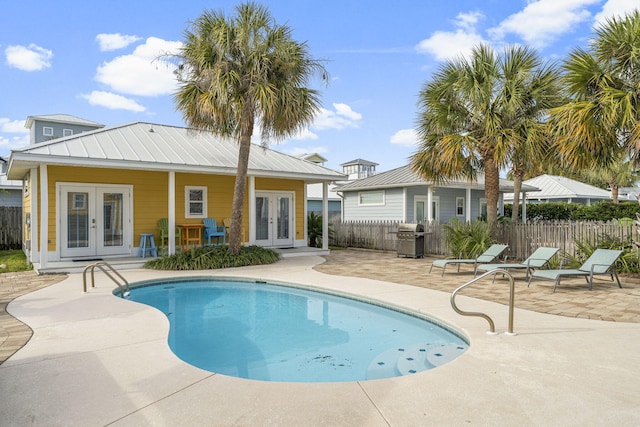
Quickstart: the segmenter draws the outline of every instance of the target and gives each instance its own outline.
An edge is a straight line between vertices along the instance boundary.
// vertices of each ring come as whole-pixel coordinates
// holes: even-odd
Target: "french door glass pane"
[[[103,203],[104,223],[103,235],[104,245],[110,247],[123,245],[123,193],[104,193]]]
[[[417,201],[416,204],[416,222],[419,223],[423,222],[426,218],[425,209],[425,202],[421,201]]]
[[[256,240],[267,240],[269,237],[269,199],[266,197],[256,197]]]
[[[88,193],[84,192],[69,192],[67,198],[67,248],[86,248],[89,244],[89,230]]]
[[[289,230],[289,203],[290,199],[287,197],[277,197],[277,239],[288,239],[290,231]]]

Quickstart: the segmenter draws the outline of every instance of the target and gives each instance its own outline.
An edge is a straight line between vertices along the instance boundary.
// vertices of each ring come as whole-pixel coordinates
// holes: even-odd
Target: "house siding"
[[[31,144],[36,144],[54,139],[63,137],[63,132],[65,129],[69,129],[73,131],[73,135],[76,135],[80,133],[97,129],[97,126],[89,126],[74,124],[54,122],[35,120],[30,133],[30,140]],[[43,133],[43,127],[49,127],[53,129],[53,136],[45,136]]]
[[[344,221],[372,220],[379,221],[405,221],[403,209],[404,192],[402,188],[392,188],[390,189],[384,189],[385,197],[384,205],[362,206],[358,206],[358,191],[344,192]]]

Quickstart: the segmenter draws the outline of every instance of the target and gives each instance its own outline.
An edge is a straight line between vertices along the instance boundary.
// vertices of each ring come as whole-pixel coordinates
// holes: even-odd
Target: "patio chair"
[[[157,221],[158,228],[159,242],[159,246],[163,255],[167,253],[168,247],[168,241],[169,237],[168,224],[168,218],[162,218]],[[175,227],[176,248],[180,247],[182,239],[181,236],[181,227]]]
[[[212,218],[204,218],[203,221],[204,226],[203,237],[203,246],[204,244],[204,239],[207,239],[207,245],[211,245],[211,239],[214,238],[216,239],[216,245],[220,245],[220,239],[222,239],[222,245],[226,244],[226,227],[222,226],[218,226],[216,220]]]
[[[458,264],[458,273],[460,270],[460,264],[473,264],[475,273],[478,264],[490,263],[496,260],[508,247],[508,245],[499,244],[495,244],[491,246],[483,253],[474,259],[442,259],[433,261],[429,273],[430,273],[434,266],[443,269],[442,276],[444,275],[447,264]]]
[[[551,259],[559,250],[559,248],[547,247],[539,247],[525,260],[521,263],[488,264],[481,264],[476,267],[476,274],[479,272],[485,272],[497,269],[525,269],[526,274],[525,277],[528,281],[530,273],[536,269],[541,268],[548,264]]]
[[[596,249],[588,259],[577,269],[535,270],[529,278],[528,285],[530,284],[533,278],[548,280],[554,280],[554,285],[553,292],[555,292],[556,288],[560,283],[562,277],[584,276],[589,285],[589,290],[592,290],[593,284],[593,277],[596,275],[609,275],[613,283],[614,277],[620,289],[622,287],[616,271],[613,265],[623,252],[622,250]]]

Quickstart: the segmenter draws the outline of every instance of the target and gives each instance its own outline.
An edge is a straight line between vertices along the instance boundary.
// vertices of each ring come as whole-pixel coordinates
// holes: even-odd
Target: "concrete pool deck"
[[[488,425],[640,425],[640,361],[640,323],[603,321],[541,313],[520,308],[518,296],[525,292],[519,279],[516,293],[515,336],[506,336],[507,308],[501,304],[460,295],[458,305],[466,310],[487,312],[495,321],[499,336],[486,335],[487,322],[479,318],[458,316],[450,307],[448,292],[369,278],[329,275],[313,269],[325,260],[319,256],[286,258],[273,265],[200,272],[163,272],[144,270],[125,270],[124,275],[131,282],[154,278],[197,275],[230,276],[297,283],[364,296],[427,313],[462,330],[470,339],[470,349],[454,361],[432,370],[398,378],[348,383],[272,383],[240,379],[203,371],[179,360],[167,346],[168,321],[163,314],[152,308],[112,296],[113,284],[101,274],[96,275],[97,287],[83,295],[81,274],[73,274],[61,282],[21,296],[9,303],[8,312],[34,329],[32,340],[0,366],[0,417],[3,425],[123,425],[189,425],[244,426],[263,425],[330,426]],[[582,280],[580,287],[567,284],[568,293],[551,293],[551,282],[531,286],[563,300],[591,295]],[[442,279],[439,271],[429,275],[422,269],[421,277],[430,283],[467,282],[470,274],[448,274]],[[412,275],[409,267],[424,260],[399,261],[402,270],[395,275]],[[380,268],[372,277],[382,279],[389,273],[382,261],[373,261]],[[504,281],[481,285],[487,289],[504,289]],[[638,305],[638,300],[628,301],[623,310]],[[357,273],[351,265],[346,273]]]

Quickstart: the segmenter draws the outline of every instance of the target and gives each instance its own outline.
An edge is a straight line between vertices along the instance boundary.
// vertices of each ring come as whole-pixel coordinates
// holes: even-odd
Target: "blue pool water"
[[[304,382],[337,382],[384,378],[410,374],[430,369],[452,360],[468,348],[467,342],[457,335],[424,319],[360,301],[294,287],[231,279],[190,278],[158,282],[145,282],[131,288],[129,299],[160,309],[170,320],[169,346],[176,355],[186,362],[209,371],[237,377],[271,381]]]

